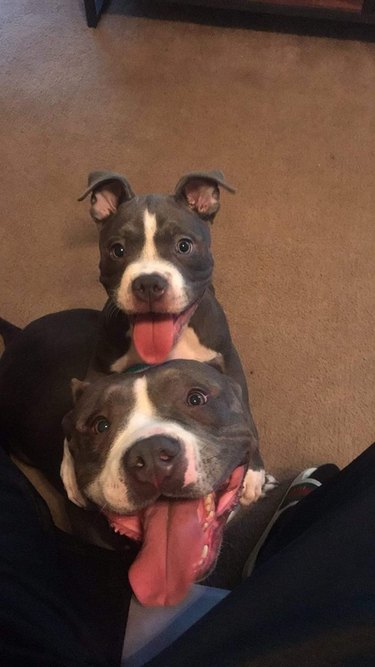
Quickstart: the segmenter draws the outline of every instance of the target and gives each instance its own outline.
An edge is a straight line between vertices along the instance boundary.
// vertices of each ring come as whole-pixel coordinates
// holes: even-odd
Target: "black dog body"
[[[14,330],[13,340],[9,340],[0,361],[0,426],[3,438],[9,451],[23,461],[40,469],[55,487],[63,489],[60,474],[60,468],[63,452],[63,434],[61,424],[63,416],[72,409],[71,379],[76,376],[84,378],[95,350],[100,327],[100,311],[85,309],[77,309],[48,315],[34,321],[22,330]],[[0,336],[7,323],[0,319]]]

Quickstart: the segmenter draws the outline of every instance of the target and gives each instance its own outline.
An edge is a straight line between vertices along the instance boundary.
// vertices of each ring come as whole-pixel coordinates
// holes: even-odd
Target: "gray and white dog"
[[[22,332],[12,331],[7,323],[0,320],[0,333],[13,335],[0,362],[0,419],[2,435],[19,462],[30,463],[40,469],[57,489],[61,479],[71,503],[64,504],[74,533],[98,544],[121,548],[122,540],[118,541],[112,530],[140,544],[140,550],[129,570],[129,578],[135,594],[143,604],[155,605],[175,604],[185,596],[192,582],[206,577],[216,563],[224,527],[229,514],[238,502],[249,461],[252,439],[252,423],[243,405],[241,387],[215,365],[189,360],[175,360],[133,372],[108,374],[91,381],[72,380],[73,400],[69,390],[69,377],[84,370],[90,359],[90,342],[98,313],[94,311],[72,311],[48,316],[32,323]],[[62,364],[63,342],[72,353]],[[66,412],[61,429],[62,410]]]
[[[206,577],[215,565],[221,542],[222,532],[230,512],[237,504],[248,463],[251,428],[247,414],[243,407],[240,387],[230,378],[206,363],[178,360],[133,373],[106,376],[92,383],[73,381],[75,406],[64,419],[65,443],[61,474],[69,498],[77,505],[86,507],[92,503],[99,507],[115,531],[141,543],[143,547],[129,570],[129,578],[134,592],[143,604],[154,605],[174,604],[184,598],[191,583]]]

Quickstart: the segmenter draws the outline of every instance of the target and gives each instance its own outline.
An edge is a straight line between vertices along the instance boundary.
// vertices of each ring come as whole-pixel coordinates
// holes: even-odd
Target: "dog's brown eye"
[[[104,417],[99,416],[94,422],[93,425],[94,432],[98,434],[103,433],[109,429],[110,427],[110,422]]]
[[[208,396],[203,391],[195,389],[194,389],[189,392],[189,393],[187,397],[187,404],[192,407],[200,406],[206,404],[208,399]]]
[[[115,259],[122,259],[125,253],[125,246],[120,243],[116,243],[111,246],[110,253],[112,258]]]
[[[176,248],[178,253],[183,254],[189,254],[192,250],[193,246],[193,242],[189,239],[187,238],[183,238],[178,241]]]

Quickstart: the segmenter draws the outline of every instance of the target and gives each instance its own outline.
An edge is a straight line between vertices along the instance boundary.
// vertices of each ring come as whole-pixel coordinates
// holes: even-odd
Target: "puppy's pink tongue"
[[[139,315],[134,318],[133,327],[133,340],[137,351],[140,356],[146,363],[153,364],[157,364],[165,361],[174,344],[175,329],[173,316],[169,315],[160,315],[149,314],[145,315]]]

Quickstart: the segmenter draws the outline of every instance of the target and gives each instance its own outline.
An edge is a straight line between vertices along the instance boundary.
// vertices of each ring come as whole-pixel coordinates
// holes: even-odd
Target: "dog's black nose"
[[[132,283],[132,291],[136,297],[143,301],[150,302],[156,301],[162,297],[167,287],[167,280],[162,276],[156,273],[149,274],[143,274],[137,277]]]
[[[163,491],[168,483],[176,481],[177,478],[181,477],[182,467],[182,462],[181,447],[178,441],[172,438],[160,435],[155,435],[137,442],[126,452],[124,462],[125,468],[132,478],[138,482],[150,484],[159,491]]]

